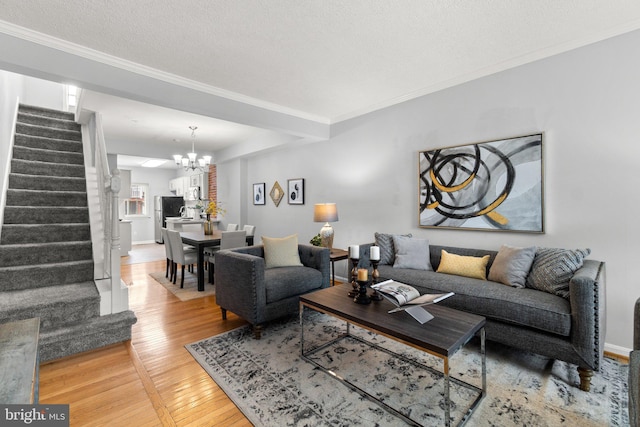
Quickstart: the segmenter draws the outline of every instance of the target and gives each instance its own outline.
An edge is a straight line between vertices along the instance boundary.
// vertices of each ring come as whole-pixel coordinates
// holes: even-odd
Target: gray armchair
[[[308,245],[298,244],[298,250],[303,266],[289,267],[265,268],[264,249],[262,245],[218,251],[215,256],[216,264],[214,275],[216,290],[216,301],[222,310],[222,316],[225,320],[227,310],[231,311],[252,324],[255,338],[260,338],[264,323],[290,314],[297,313],[299,309],[299,295],[330,286],[330,262],[328,249]]]
[[[629,403],[629,421],[631,427],[640,427],[640,299],[638,299],[635,304],[634,317],[634,331],[633,350],[630,355],[629,366],[629,381],[628,385]]]

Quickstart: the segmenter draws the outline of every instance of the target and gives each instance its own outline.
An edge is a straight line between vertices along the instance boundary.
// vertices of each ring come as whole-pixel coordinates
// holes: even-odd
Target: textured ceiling
[[[628,31],[640,28],[640,2],[636,0],[484,0],[480,1],[452,0],[225,0],[0,0],[0,20],[4,21],[216,88],[232,97],[282,108],[334,122],[472,79]]]

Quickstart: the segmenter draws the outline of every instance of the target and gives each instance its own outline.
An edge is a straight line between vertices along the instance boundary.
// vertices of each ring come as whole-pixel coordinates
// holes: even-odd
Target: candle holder
[[[379,262],[379,260],[372,260],[371,263],[373,267],[372,280],[372,284],[378,283],[379,279],[379,273],[377,269]],[[383,298],[377,290],[373,289],[373,293],[369,296],[372,301],[379,301],[383,300]]]
[[[358,303],[359,304],[369,304],[371,303],[371,299],[367,294],[367,286],[369,282],[368,281],[364,281],[358,280],[357,282],[359,287],[357,295],[354,298],[354,302]]]
[[[352,275],[351,280],[352,290],[348,292],[348,297],[353,298],[357,296],[359,292],[359,286],[357,282],[358,266],[359,258],[350,258],[350,260],[352,264],[351,277]]]

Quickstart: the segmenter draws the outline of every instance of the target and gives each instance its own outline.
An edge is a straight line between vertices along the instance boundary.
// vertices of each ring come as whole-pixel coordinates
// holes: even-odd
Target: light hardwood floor
[[[245,321],[230,313],[226,321],[222,321],[220,308],[215,304],[215,297],[205,297],[183,302],[150,278],[148,273],[165,270],[165,260],[128,265],[123,258],[122,278],[130,287],[130,306],[139,320],[133,327],[131,341],[46,363],[40,367],[40,404],[70,404],[70,426],[248,426],[252,425],[185,349],[183,345],[245,325]]]

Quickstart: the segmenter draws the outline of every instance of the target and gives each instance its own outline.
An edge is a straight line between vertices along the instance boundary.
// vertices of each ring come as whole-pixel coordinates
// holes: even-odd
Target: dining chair
[[[173,256],[171,250],[171,246],[169,238],[167,229],[163,227],[161,230],[162,237],[164,242],[166,259],[166,270],[165,277],[170,279],[172,282],[174,273],[173,266]],[[170,278],[169,273],[172,273]]]
[[[220,250],[228,249],[232,249],[246,246],[246,237],[247,235],[245,230],[241,230],[237,231],[225,231],[221,233]],[[215,254],[209,256],[208,261],[208,272],[209,282],[213,284],[214,278],[213,279],[214,274]]]
[[[257,228],[253,225],[244,225],[244,230],[246,231],[246,235],[249,236],[255,236],[255,228]]]
[[[229,223],[227,226],[226,232],[227,231],[238,231],[238,224]]]
[[[182,268],[181,267],[182,274],[180,287],[184,288],[184,283],[185,265],[191,266],[197,263],[197,251],[185,251],[179,231],[171,230],[167,230],[169,238],[174,265],[174,270],[173,283],[176,284],[177,274],[177,264],[181,264]]]

